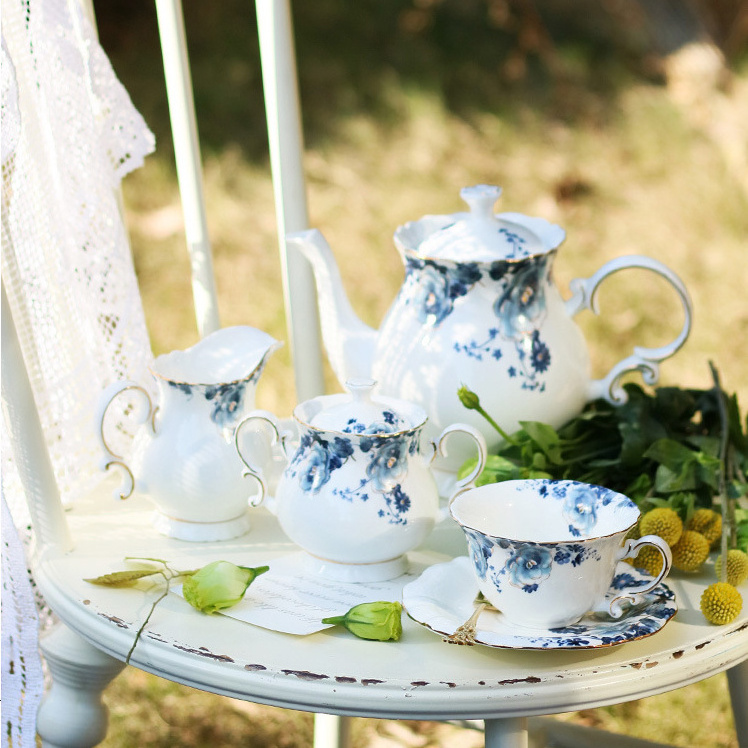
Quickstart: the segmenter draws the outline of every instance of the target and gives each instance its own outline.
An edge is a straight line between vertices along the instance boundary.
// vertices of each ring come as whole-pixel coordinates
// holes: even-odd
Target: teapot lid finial
[[[494,185],[479,184],[474,186],[466,187],[461,189],[460,194],[461,198],[469,205],[471,217],[486,220],[494,219],[494,206],[502,192],[502,188]]]

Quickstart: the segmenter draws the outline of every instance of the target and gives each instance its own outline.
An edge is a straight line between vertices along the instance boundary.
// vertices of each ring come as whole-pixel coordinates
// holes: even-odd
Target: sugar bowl
[[[259,480],[260,492],[252,501],[257,505],[264,503],[277,517],[284,532],[315,560],[315,570],[327,578],[343,581],[380,581],[397,577],[407,570],[406,553],[421,544],[439,521],[449,514],[439,506],[439,491],[431,467],[437,457],[446,455],[446,439],[460,431],[469,438],[478,452],[478,462],[471,474],[454,484],[453,496],[471,486],[484,467],[486,448],[484,438],[474,427],[456,422],[444,429],[436,440],[422,444],[422,431],[428,420],[425,410],[413,403],[374,395],[375,381],[368,379],[347,381],[347,393],[316,397],[299,404],[292,415],[298,433],[295,438],[282,431],[278,418],[267,412],[253,412],[236,427],[235,443],[248,475]],[[282,447],[288,461],[273,496],[268,493],[262,468],[252,464],[243,453],[241,433],[251,423],[270,426],[261,430]]]

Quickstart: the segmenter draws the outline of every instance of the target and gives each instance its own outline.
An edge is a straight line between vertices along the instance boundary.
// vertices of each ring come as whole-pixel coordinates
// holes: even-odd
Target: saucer
[[[518,627],[507,622],[500,612],[490,609],[483,611],[478,619],[475,641],[489,647],[520,649],[588,649],[612,646],[648,637],[661,630],[677,611],[674,593],[661,582],[638,604],[628,608],[620,619],[604,618],[589,613],[576,624],[556,629],[534,629]],[[410,617],[418,623],[443,636],[449,636],[470,617],[474,609],[474,600],[479,591],[470,559],[464,556],[428,568],[414,581],[407,584],[403,590],[403,605]],[[651,582],[652,577],[627,563],[619,562],[614,579],[606,598],[612,598],[617,594],[616,587],[640,583],[642,587]]]

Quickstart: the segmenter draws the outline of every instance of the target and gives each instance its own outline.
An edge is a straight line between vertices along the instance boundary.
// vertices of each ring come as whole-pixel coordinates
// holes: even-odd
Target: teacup
[[[626,535],[637,523],[640,513],[636,505],[626,496],[601,486],[562,480],[530,479],[489,484],[460,493],[450,503],[450,513],[464,531],[479,588],[487,600],[501,612],[509,624],[546,630],[576,624],[587,612],[603,613],[619,619],[625,601],[635,604],[666,577],[671,565],[671,552],[666,542],[654,534],[627,540]],[[616,586],[617,596],[606,600],[619,561],[636,556],[644,546],[653,546],[663,555],[662,571],[648,585]]]

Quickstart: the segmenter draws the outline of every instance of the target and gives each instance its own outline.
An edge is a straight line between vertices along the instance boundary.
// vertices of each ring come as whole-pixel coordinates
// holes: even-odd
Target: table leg
[[[37,732],[45,748],[93,748],[106,738],[108,720],[108,710],[102,699],[102,692],[111,680],[125,668],[124,664],[92,646],[60,622],[40,639],[40,647],[52,675],[52,686],[43,699],[37,713]]]
[[[350,736],[351,718],[319,713],[316,713],[314,721],[314,748],[349,748],[350,744]]]
[[[528,748],[528,727],[527,718],[522,717],[518,718],[490,719],[485,720],[485,748]]]
[[[748,659],[733,667],[727,671],[727,675],[734,720],[738,741],[738,745],[744,748],[748,745]]]

